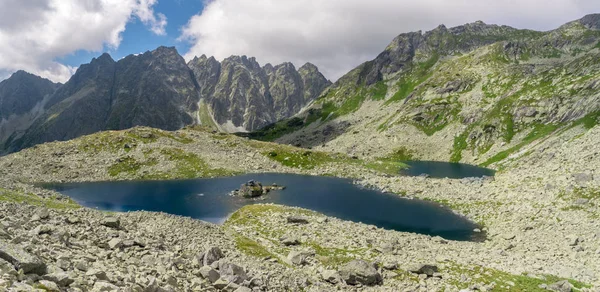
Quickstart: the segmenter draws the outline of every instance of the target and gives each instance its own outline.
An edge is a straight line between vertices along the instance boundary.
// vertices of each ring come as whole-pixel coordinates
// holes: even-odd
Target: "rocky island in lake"
[[[232,194],[234,196],[238,196],[246,198],[255,198],[260,197],[267,194],[273,190],[281,190],[285,189],[285,186],[280,186],[274,183],[268,186],[263,186],[261,182],[253,181],[255,180],[251,180],[241,185],[239,189],[233,191]]]

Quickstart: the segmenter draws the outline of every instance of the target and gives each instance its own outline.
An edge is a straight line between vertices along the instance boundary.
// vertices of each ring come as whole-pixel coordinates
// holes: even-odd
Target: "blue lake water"
[[[462,178],[474,177],[495,176],[495,170],[467,164],[432,161],[405,161],[404,163],[408,164],[410,168],[403,169],[400,174],[411,176],[419,176],[425,174],[433,178],[453,178],[457,179]]]
[[[398,196],[360,187],[353,184],[350,180],[337,178],[286,174],[247,174],[242,176],[175,181],[135,181],[53,184],[44,186],[69,196],[83,206],[113,211],[157,211],[190,217],[215,223],[221,223],[232,213],[245,205],[260,203],[271,203],[305,208],[342,219],[370,224],[387,229],[433,235],[438,235],[450,240],[474,240],[481,235],[473,233],[473,229],[478,227],[474,223],[444,207],[427,201],[405,199]],[[284,190],[273,191],[266,195],[264,200],[254,200],[229,196],[230,192],[249,180],[261,181],[265,186],[274,183],[288,187]]]

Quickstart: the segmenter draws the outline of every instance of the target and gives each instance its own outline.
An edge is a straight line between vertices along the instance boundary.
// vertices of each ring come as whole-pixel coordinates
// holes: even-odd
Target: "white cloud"
[[[113,48],[118,47],[121,41],[121,34],[125,29],[127,22],[133,17],[137,17],[156,34],[165,34],[166,18],[163,14],[155,14],[152,7],[158,0],[1,0],[0,5],[0,60],[0,71],[11,72],[22,69],[58,82],[65,82],[73,73],[76,68],[70,67],[55,61],[57,57],[65,56],[78,50],[101,51],[105,44]]]
[[[181,38],[192,42],[192,47],[185,56],[187,60],[198,54],[213,55],[219,59],[234,55],[243,54],[256,57],[261,62],[278,63],[291,60],[298,66],[308,61],[315,63],[328,78],[336,79],[357,65],[373,58],[397,35],[404,32],[431,29],[442,23],[450,27],[479,20],[489,23],[505,24],[521,28],[548,30],[590,13],[600,12],[600,1],[594,0],[380,0],[211,0],[199,15],[193,16],[183,28]]]

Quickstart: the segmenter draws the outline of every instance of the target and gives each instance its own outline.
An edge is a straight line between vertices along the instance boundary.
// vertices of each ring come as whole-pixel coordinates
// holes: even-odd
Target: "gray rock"
[[[323,280],[332,284],[337,284],[341,282],[341,277],[340,275],[337,271],[333,270],[324,270],[321,274]]]
[[[120,221],[118,218],[112,217],[105,217],[101,224],[107,227],[115,229],[120,229]]]
[[[578,198],[574,203],[576,205],[584,205],[588,203],[589,203],[589,199],[582,198]]]
[[[280,238],[281,243],[286,246],[291,246],[300,244],[300,242],[298,238],[291,236],[284,236]]]
[[[43,224],[45,225],[40,225],[35,228],[29,232],[29,235],[32,236],[40,235],[45,234],[51,234],[53,230],[53,229],[51,226],[47,225]]]
[[[87,261],[83,260],[79,260],[74,263],[74,267],[78,270],[85,272],[88,271],[88,265]]]
[[[573,288],[573,285],[568,282],[567,280],[563,280],[552,284],[547,287],[546,289],[551,291],[562,292],[571,292]]]
[[[252,289],[251,289],[247,287],[241,286],[234,291],[235,292],[252,292]]]
[[[91,270],[87,271],[85,275],[88,277],[92,277],[102,281],[108,281],[108,278],[105,272],[103,271],[98,270],[94,269],[89,269]]]
[[[410,272],[415,273],[421,275],[427,275],[425,276],[431,277],[436,273],[438,272],[438,267],[434,265],[426,264],[419,264],[421,265],[416,265],[408,269]]]
[[[233,291],[238,288],[239,288],[239,285],[223,278],[220,278],[214,283],[213,284],[214,287],[220,290],[224,290],[226,289],[229,291]]]
[[[117,238],[112,238],[108,243],[109,248],[112,249],[117,249],[122,247],[123,245],[123,241],[121,239]]]
[[[572,175],[575,182],[581,185],[589,182],[593,180],[593,176],[592,174],[582,173],[575,173]]]
[[[43,275],[47,273],[47,268],[45,263],[39,258],[27,252],[18,246],[13,244],[0,241],[0,258],[10,263],[18,270],[22,270],[26,274],[31,273],[39,275]]]
[[[386,262],[383,264],[383,268],[387,270],[396,270],[398,267],[397,263],[391,262]]]
[[[230,263],[220,263],[219,267],[219,271],[221,275],[221,279],[226,279],[227,281],[239,284],[243,283],[248,277],[246,273],[243,268],[237,265]]]
[[[119,289],[119,287],[112,284],[108,282],[102,281],[96,281],[91,291],[92,292],[111,292],[118,291]]]
[[[208,280],[211,283],[213,283],[217,281],[220,277],[220,275],[216,270],[209,266],[202,266],[199,271],[203,278]]]
[[[57,284],[53,282],[46,280],[40,280],[39,283],[43,288],[45,291],[57,292],[61,291],[60,290]]]
[[[300,251],[292,251],[288,254],[287,259],[291,264],[296,265],[303,265],[308,263],[307,260],[310,257],[314,256],[315,253],[312,251],[302,250]]]
[[[307,218],[300,216],[291,216],[287,217],[287,223],[305,224],[308,224],[309,222]]]
[[[204,253],[203,264],[205,266],[209,266],[216,261],[217,261],[224,257],[223,253],[219,247],[211,247]]]
[[[365,285],[374,285],[382,283],[382,277],[377,270],[374,265],[363,260],[354,260],[342,266],[339,271],[341,277],[347,284],[352,285],[356,285],[360,284]]]
[[[81,222],[79,218],[74,216],[70,216],[65,219],[65,221],[66,223],[71,224],[77,224]]]
[[[62,287],[67,287],[72,284],[74,280],[70,278],[68,274],[63,272],[59,272],[57,273],[53,273],[45,275],[42,278],[49,281],[53,282]]]

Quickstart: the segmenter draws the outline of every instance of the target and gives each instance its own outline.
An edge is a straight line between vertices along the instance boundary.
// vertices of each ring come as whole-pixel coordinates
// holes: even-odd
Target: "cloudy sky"
[[[297,67],[309,61],[316,64],[328,78],[335,80],[353,67],[376,56],[397,35],[404,32],[431,29],[442,23],[454,26],[478,20],[522,28],[549,30],[590,13],[600,13],[600,1],[595,0],[315,0],[0,0],[0,80],[21,69],[60,82],[66,82],[80,64],[86,63],[103,52],[109,52],[115,60],[131,54],[154,49],[160,45],[175,46],[186,59],[203,54],[222,59],[231,55],[255,56],[260,64],[292,61]]]

